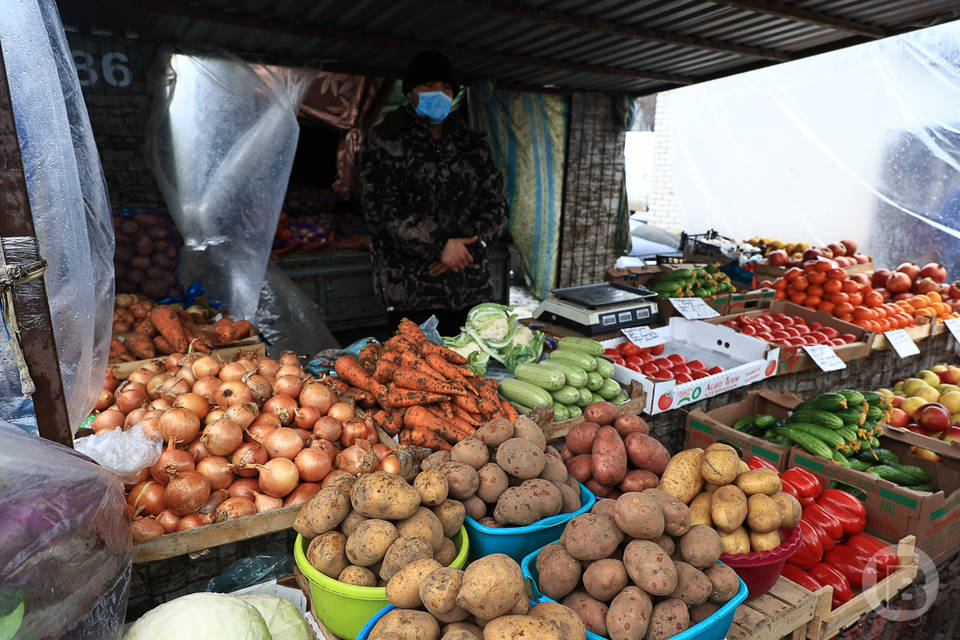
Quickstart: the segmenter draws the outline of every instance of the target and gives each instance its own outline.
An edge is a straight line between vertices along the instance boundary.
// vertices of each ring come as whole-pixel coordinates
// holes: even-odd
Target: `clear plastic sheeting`
[[[19,600],[23,605],[24,617],[14,638],[89,640],[119,639],[125,614],[129,589],[132,549],[122,485],[119,477],[69,448],[25,433],[8,423],[0,421],[0,536],[0,598]]]
[[[878,266],[893,267],[904,261],[941,261],[951,274],[960,272],[960,66],[960,22],[955,22],[670,92],[674,182],[681,226],[693,234],[714,227],[725,235],[741,238],[760,236],[824,244],[849,237],[861,242],[861,251],[873,256]]]
[[[211,295],[220,300],[235,318],[251,319],[256,311],[265,271],[296,148],[299,131],[296,115],[300,101],[315,71],[259,67],[259,73],[241,59],[219,52],[213,54],[169,56],[164,75],[154,83],[155,104],[147,128],[148,157],[169,210],[185,242],[181,258],[181,276],[184,281],[202,280]]]
[[[282,351],[293,351],[297,353],[314,353],[325,349],[338,347],[338,343],[323,320],[316,306],[289,277],[283,270],[271,263],[267,268],[260,295],[259,304],[252,322],[257,326],[259,334],[269,346],[269,355],[275,357]]]
[[[54,0],[23,0],[13,9],[2,11],[0,37],[40,254],[48,263],[44,278],[72,431],[76,430],[93,407],[103,383],[111,331],[114,284],[112,257],[114,243],[106,185],[69,48]],[[22,397],[19,377],[5,333],[0,333],[0,417],[36,432],[31,403]],[[17,318],[21,325],[33,321],[29,318]]]
[[[89,457],[102,466],[117,473],[123,482],[129,484],[136,484],[141,471],[157,462],[162,453],[164,444],[159,434],[155,432],[147,433],[144,428],[144,423],[137,423],[127,430],[111,429],[97,434],[75,439],[74,446],[77,451]]]

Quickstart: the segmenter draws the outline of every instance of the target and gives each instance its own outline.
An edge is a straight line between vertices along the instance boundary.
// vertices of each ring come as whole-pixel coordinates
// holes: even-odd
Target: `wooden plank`
[[[733,623],[726,636],[727,640],[750,640],[756,637],[770,637],[763,633],[769,628],[769,619],[763,614],[745,605],[741,605],[736,608]],[[755,634],[763,634],[765,635],[759,636]]]
[[[166,534],[162,536],[133,544],[133,563],[142,563],[180,556],[190,553],[291,528],[303,504],[208,525],[185,531]]]
[[[249,345],[217,349],[213,350],[209,355],[220,358],[224,362],[230,361],[235,358],[238,354],[261,356],[265,354],[265,344],[261,342]],[[139,369],[147,363],[153,362],[162,366],[167,356],[166,355],[150,359],[131,362],[114,364],[108,365],[113,372],[114,376],[121,380],[126,379],[130,374]]]
[[[738,607],[733,624],[727,635],[728,640],[764,640],[777,639],[797,634],[803,634],[814,615],[817,599],[814,594],[782,578],[765,594],[747,602]]]

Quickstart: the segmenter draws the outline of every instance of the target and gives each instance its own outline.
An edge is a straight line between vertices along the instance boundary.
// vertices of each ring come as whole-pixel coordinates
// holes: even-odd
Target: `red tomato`
[[[642,360],[644,364],[652,363],[655,357],[647,351],[643,351],[638,357]]]
[[[811,331],[811,328],[806,325],[794,325],[794,329],[801,335],[805,335]]]
[[[808,325],[809,326],[811,330],[819,330],[823,328],[822,324],[818,322],[813,322]]]
[[[651,363],[658,367],[668,369],[673,366],[673,362],[667,358],[657,358]]]
[[[831,339],[839,337],[839,331],[832,327],[821,327],[817,329],[817,330],[824,334]]]
[[[784,329],[784,333],[785,333],[787,337],[797,337],[800,335],[800,331],[798,330],[797,325],[793,325]]]
[[[786,327],[786,325],[776,321],[769,323],[768,327],[772,331],[783,331]]]
[[[679,384],[689,382],[691,382],[693,379],[691,375],[686,373],[675,373],[675,381]]]
[[[707,370],[708,375],[715,375],[724,371],[723,367],[715,366]]]
[[[851,334],[845,333],[846,334],[841,334],[837,337],[842,340],[847,344],[852,343],[857,341],[857,337]]]
[[[692,360],[687,363],[687,365],[691,370],[696,371],[702,371],[706,369],[705,365],[701,361],[697,360]]]
[[[635,356],[625,358],[626,366],[631,369],[639,372],[644,364],[643,360]]]
[[[605,349],[604,351],[604,355],[612,357],[612,358],[619,357],[622,355],[620,351],[618,349],[614,349],[610,348],[611,349]]]
[[[839,338],[834,338],[829,341],[830,346],[843,346],[848,343],[843,340]]]
[[[790,316],[786,314],[782,313],[776,313],[772,315],[773,319],[782,324],[787,325],[792,324],[794,319]]]
[[[655,377],[665,379],[674,379],[674,374],[670,369],[664,368],[660,368],[657,373]]]
[[[828,344],[829,338],[820,331],[813,331],[808,335],[816,340],[815,344]]]
[[[632,356],[636,356],[642,352],[641,348],[631,342],[627,341],[618,347],[622,356],[626,358]]]
[[[673,371],[675,375],[682,374],[690,374],[691,370],[688,365],[684,364],[680,364],[673,367]]]
[[[655,356],[658,356],[662,354],[664,350],[665,346],[666,345],[658,345],[650,348],[650,353]]]
[[[691,375],[694,380],[700,379],[708,377],[709,374],[702,370],[693,370]]]
[[[659,370],[659,367],[651,363],[646,363],[641,366],[641,372],[646,376],[651,377],[655,377]]]
[[[740,331],[744,335],[751,336],[755,336],[757,333],[757,329],[751,325],[747,325],[742,327]]]
[[[668,359],[675,365],[682,365],[686,363],[686,358],[679,354],[672,354],[667,356],[667,360]]]

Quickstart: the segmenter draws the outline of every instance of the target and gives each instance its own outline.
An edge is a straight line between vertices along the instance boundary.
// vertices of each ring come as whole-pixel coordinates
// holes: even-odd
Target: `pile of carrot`
[[[379,409],[372,412],[373,421],[391,436],[396,436],[400,444],[423,446],[437,450],[450,450],[452,444],[472,435],[478,425],[499,416],[514,421],[518,415],[510,403],[499,400],[496,382],[476,376],[463,366],[468,360],[446,347],[430,342],[414,322],[403,318],[394,337],[382,344],[369,343],[356,356],[341,356],[335,364],[340,392],[354,397],[361,405]]]

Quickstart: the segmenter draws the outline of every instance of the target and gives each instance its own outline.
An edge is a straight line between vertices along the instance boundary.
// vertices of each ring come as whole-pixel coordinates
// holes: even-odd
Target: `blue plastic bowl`
[[[723,605],[710,617],[674,636],[669,640],[724,640],[732,624],[736,608],[748,597],[748,588],[742,579],[737,576],[740,587],[738,593],[729,601]],[[556,602],[540,592],[538,588],[538,574],[536,568],[536,558],[542,549],[538,549],[524,558],[521,563],[521,568],[534,600],[538,602]],[[608,640],[587,630],[586,636],[587,640]]]
[[[519,562],[527,555],[551,542],[559,540],[566,523],[576,516],[588,512],[596,501],[595,496],[583,485],[579,483],[582,507],[574,512],[561,514],[543,519],[527,526],[498,528],[483,525],[467,515],[464,522],[470,541],[470,561],[493,554],[504,554]]]

